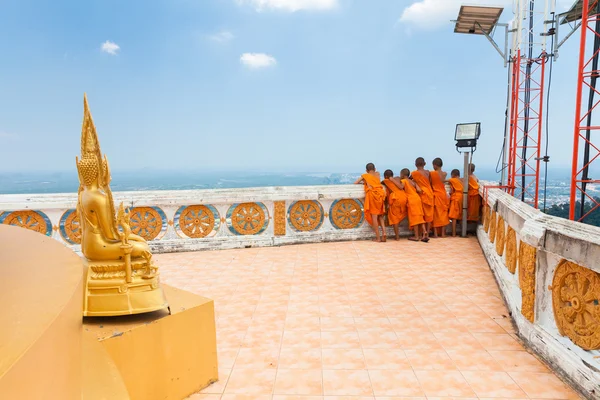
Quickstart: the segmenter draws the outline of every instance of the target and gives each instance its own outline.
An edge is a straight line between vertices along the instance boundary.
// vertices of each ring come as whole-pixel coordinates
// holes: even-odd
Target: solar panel
[[[483,32],[490,34],[498,22],[504,8],[500,7],[474,6],[462,5],[456,23],[454,33],[475,34],[483,35]]]
[[[583,0],[576,0],[572,7],[564,14],[565,16],[561,22],[561,24],[564,24],[573,22],[578,20],[582,18],[583,2]],[[594,3],[592,0],[589,4]]]

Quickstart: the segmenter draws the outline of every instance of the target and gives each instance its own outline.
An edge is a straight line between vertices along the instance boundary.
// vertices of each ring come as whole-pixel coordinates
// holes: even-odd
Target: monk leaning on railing
[[[434,237],[445,237],[446,229],[450,222],[448,217],[449,199],[445,184],[447,173],[442,170],[443,162],[441,158],[435,158],[432,163],[434,170],[430,172],[431,184],[433,189],[434,201],[434,207],[433,230]]]
[[[469,164],[469,177],[468,200],[468,221],[478,222],[480,218],[481,212],[481,197],[479,193],[479,182],[478,178],[474,174],[475,168],[475,164]]]
[[[382,183],[386,186],[388,195],[387,194],[388,210],[387,208],[388,223],[393,227],[395,235],[395,240],[399,240],[399,225],[408,215],[408,199],[400,179],[401,178],[393,176],[393,171],[388,169],[384,173],[384,180]]]
[[[373,163],[368,163],[366,166],[366,171],[354,184],[364,184],[365,195],[364,210],[365,219],[369,222],[375,232],[376,237],[373,241],[380,242],[386,242],[386,237],[384,220],[385,208],[385,200],[386,194],[382,184],[379,172],[377,172]],[[383,230],[380,237],[379,226]]]

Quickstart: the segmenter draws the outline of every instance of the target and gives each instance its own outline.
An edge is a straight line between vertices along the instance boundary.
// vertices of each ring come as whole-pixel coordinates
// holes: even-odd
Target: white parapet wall
[[[145,238],[155,253],[168,252],[269,246],[313,242],[355,240],[373,237],[373,233],[365,219],[363,210],[364,192],[362,185],[332,185],[328,186],[276,187],[199,190],[114,192],[114,203],[117,208],[122,201],[131,211],[131,224],[133,232]],[[0,195],[0,223],[24,226],[50,236],[79,251],[80,233],[76,209],[77,195],[73,194],[38,194]],[[409,234],[407,221],[402,221],[400,228],[401,233],[404,237]],[[387,234],[392,235],[393,231],[389,226]]]
[[[520,336],[532,349],[568,380],[588,398],[600,400],[600,228],[549,216],[527,205],[499,189],[484,190],[484,224],[478,228],[478,238],[490,266],[496,277]]]

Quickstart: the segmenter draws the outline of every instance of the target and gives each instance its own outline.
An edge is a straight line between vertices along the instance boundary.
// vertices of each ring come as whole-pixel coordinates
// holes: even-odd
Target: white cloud
[[[220,32],[210,35],[209,34],[209,39],[215,42],[221,43],[225,43],[235,38],[234,34],[228,31],[220,31]]]
[[[2,131],[0,131],[0,140],[3,139],[15,139],[16,137],[16,135],[14,134]]]
[[[274,66],[277,62],[273,56],[263,53],[245,53],[241,55],[240,60],[241,63],[250,68],[262,68]]]
[[[120,46],[115,43],[108,40],[106,42],[102,43],[101,47],[101,51],[105,52],[112,55],[117,55],[117,53],[120,49]]]
[[[338,6],[338,0],[237,0],[238,4],[251,4],[257,11],[261,11],[265,9],[270,9],[283,11],[294,12],[301,10],[318,11],[323,11],[333,9]]]
[[[429,30],[438,28],[446,24],[450,25],[450,20],[456,19],[461,5],[466,3],[474,5],[504,6],[505,8],[503,15],[506,16],[512,12],[512,0],[422,0],[415,1],[409,6],[405,8],[400,18],[400,22],[408,23],[422,29],[427,29]]]

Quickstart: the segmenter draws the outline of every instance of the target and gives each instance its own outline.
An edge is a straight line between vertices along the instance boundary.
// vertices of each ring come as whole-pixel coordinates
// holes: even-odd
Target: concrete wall
[[[478,238],[491,268],[496,277],[519,333],[527,344],[583,393],[588,398],[600,399],[600,262],[600,228],[549,216],[523,203],[499,189],[490,189],[484,196],[484,202],[488,207],[484,212],[484,224],[478,228]],[[507,234],[510,229],[514,230],[514,235],[509,239]],[[588,308],[581,308],[580,302]]]
[[[141,210],[143,218],[159,220],[159,230],[145,236],[154,253],[248,247],[257,247],[312,242],[354,240],[373,237],[373,233],[364,218],[363,211],[364,191],[362,185],[331,185],[327,186],[279,187],[201,190],[120,192],[114,193],[115,206],[124,201],[125,206],[132,207],[132,228],[134,227],[136,210]],[[24,225],[34,219],[38,224],[32,227],[42,233],[55,238],[75,250],[80,251],[76,239],[77,223],[73,224],[77,199],[76,194],[40,194],[36,195],[0,195],[0,223],[14,223]],[[189,237],[181,226],[186,222],[181,219],[188,206],[206,206],[202,210],[211,212],[214,225],[204,237]],[[237,204],[252,203],[256,205],[254,212],[260,208],[264,216],[264,224],[257,232],[249,234],[235,227],[233,211]],[[304,211],[308,211],[306,222],[310,230],[297,229],[291,220],[300,216]],[[346,220],[339,214],[345,210],[356,211],[350,219]],[[309,209],[294,207],[297,201],[311,201],[300,205],[312,205]],[[401,235],[409,234],[406,220],[401,225]],[[358,210],[349,210],[352,204],[358,205]],[[192,216],[197,216],[197,207],[193,210]],[[394,235],[391,226],[387,235]]]

